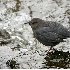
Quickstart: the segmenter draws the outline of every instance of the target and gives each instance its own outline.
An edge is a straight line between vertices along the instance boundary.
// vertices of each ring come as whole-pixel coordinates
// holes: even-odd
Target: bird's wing
[[[65,38],[70,37],[70,33],[67,28],[66,28],[62,25],[58,23],[54,22],[50,21],[52,22],[45,22],[46,26],[46,27],[50,27],[51,29],[52,30],[56,33],[63,36]],[[44,25],[44,27],[45,27],[45,26]]]
[[[41,28],[37,30],[36,30],[35,34],[34,34],[36,38],[40,41],[49,42],[60,42],[64,39],[61,38],[63,37],[54,32],[48,27],[44,27],[42,28]]]

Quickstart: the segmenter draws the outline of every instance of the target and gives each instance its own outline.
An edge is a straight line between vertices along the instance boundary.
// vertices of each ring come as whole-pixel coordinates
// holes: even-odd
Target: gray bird
[[[60,43],[61,42],[63,42],[63,39],[67,39],[66,38],[70,37],[70,33],[67,28],[66,28],[62,25],[56,22],[50,21],[45,21],[41,19],[37,18],[33,18],[32,20],[28,22],[31,27],[33,31],[34,37],[41,43],[46,46],[51,46],[51,48],[56,45]]]

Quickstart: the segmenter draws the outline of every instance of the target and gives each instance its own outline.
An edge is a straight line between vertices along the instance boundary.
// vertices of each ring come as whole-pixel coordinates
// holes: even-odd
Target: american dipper
[[[56,45],[60,43],[61,42],[63,42],[63,39],[67,39],[66,38],[70,37],[70,33],[67,28],[66,28],[62,25],[56,22],[50,21],[45,21],[41,19],[37,18],[33,18],[32,20],[28,22],[31,27],[33,31],[34,37],[41,43],[46,46],[51,46],[51,48]]]

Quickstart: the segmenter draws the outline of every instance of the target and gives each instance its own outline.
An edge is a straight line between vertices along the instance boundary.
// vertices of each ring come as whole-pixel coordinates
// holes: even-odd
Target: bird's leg
[[[53,50],[53,46],[51,46],[49,50],[47,52],[48,54],[50,50]]]

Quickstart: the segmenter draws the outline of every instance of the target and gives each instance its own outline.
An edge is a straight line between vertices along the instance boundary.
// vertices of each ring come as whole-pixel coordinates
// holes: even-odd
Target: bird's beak
[[[25,22],[27,23],[23,23],[25,24],[29,24],[29,22]]]
[[[31,23],[27,22],[23,24],[28,24],[31,25],[29,24]]]
[[[25,22],[27,23],[23,23],[25,24],[29,24],[29,22]]]

